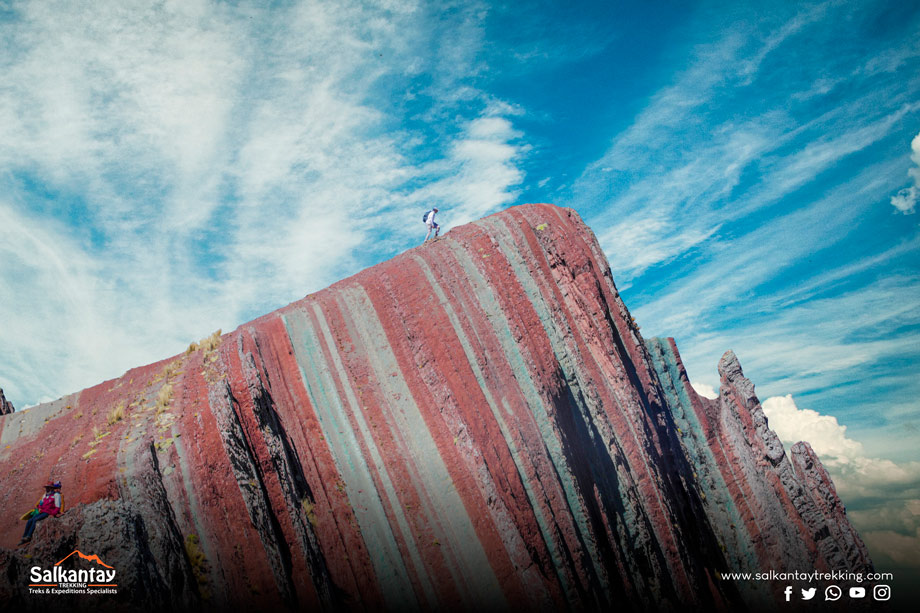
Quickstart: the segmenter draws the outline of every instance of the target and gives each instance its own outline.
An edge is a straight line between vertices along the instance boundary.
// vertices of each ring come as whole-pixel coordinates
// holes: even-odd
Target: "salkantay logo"
[[[117,594],[117,586],[115,582],[116,570],[103,562],[97,555],[87,555],[77,550],[69,554],[48,569],[37,566],[31,567],[29,588],[30,594]],[[101,568],[93,567],[86,569],[65,569],[60,565],[74,555],[81,559],[98,564]]]

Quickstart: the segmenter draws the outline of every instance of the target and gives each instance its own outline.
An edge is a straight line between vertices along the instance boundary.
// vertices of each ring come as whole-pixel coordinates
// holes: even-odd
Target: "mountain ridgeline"
[[[30,566],[53,563],[77,548],[117,570],[117,594],[58,597],[76,609],[158,610],[246,606],[298,610],[758,610],[786,604],[777,583],[727,580],[722,572],[871,570],[866,549],[848,520],[830,478],[807,442],[786,450],[768,425],[751,383],[730,351],[719,362],[720,398],[711,401],[694,393],[672,339],[644,339],[616,291],[610,268],[592,232],[572,210],[542,204],[515,207],[462,227],[221,336],[216,334],[176,356],[64,398],[0,418],[0,504],[2,508],[0,601],[19,609],[46,606],[28,591]],[[66,512],[39,523],[33,542],[15,550],[23,526],[17,515],[34,504],[49,477],[64,482]]]

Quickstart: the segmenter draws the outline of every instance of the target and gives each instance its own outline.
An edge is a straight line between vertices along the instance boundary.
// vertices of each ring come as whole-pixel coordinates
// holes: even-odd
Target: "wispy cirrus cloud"
[[[2,239],[8,256],[0,262],[0,284],[17,288],[18,301],[2,301],[0,321],[24,324],[0,328],[5,354],[24,358],[0,362],[2,386],[18,407],[90,385],[133,366],[170,355],[218,326],[227,328],[288,302],[414,243],[419,208],[431,198],[451,204],[447,224],[491,212],[514,198],[527,148],[513,123],[521,110],[478,88],[485,6],[469,4],[448,14],[416,2],[310,2],[269,9],[244,3],[232,6],[194,0],[178,4],[21,2],[0,21],[4,52],[0,58],[0,140]],[[403,121],[407,115],[439,118],[437,125]],[[435,32],[453,33],[435,41]]]
[[[653,95],[634,121],[613,137],[605,154],[587,166],[567,197],[571,203],[586,203],[594,212],[591,218],[611,259],[618,281],[630,283],[653,267],[665,265],[699,249],[724,223],[755,217],[774,206],[795,206],[789,200],[850,158],[875,147],[902,127],[905,117],[915,116],[920,108],[911,92],[919,85],[915,77],[908,84],[889,77],[887,69],[865,61],[866,50],[848,41],[843,47],[826,26],[829,19],[858,19],[844,3],[827,2],[790,8],[753,23],[734,12],[726,15],[739,21],[730,30],[719,25],[713,42],[691,47],[685,68]],[[798,56],[803,46],[838,70],[816,79],[781,58]],[[916,43],[907,41],[895,49],[878,49],[895,71],[916,55]],[[855,88],[862,93],[830,103],[832,91]],[[630,234],[648,237],[624,242],[614,238]],[[705,19],[693,26],[704,31],[713,25]],[[785,81],[780,89],[775,81],[781,75]],[[657,234],[643,230],[655,226]]]
[[[725,309],[729,304],[752,306],[756,313],[758,305],[749,301],[750,294],[809,255],[830,248],[844,237],[864,209],[886,192],[887,184],[878,184],[879,177],[895,177],[895,166],[892,162],[870,167],[836,188],[829,194],[806,207],[773,217],[756,227],[729,240],[713,240],[706,258],[698,262],[693,274],[676,280],[637,310],[647,325],[651,321],[659,333],[668,330],[701,331],[707,326],[706,314],[717,309]],[[797,278],[796,286],[804,280]]]
[[[748,375],[765,395],[789,394],[806,395],[813,402],[832,407],[836,415],[846,418],[862,440],[871,444],[872,453],[899,458],[913,457],[916,446],[915,426],[920,420],[920,412],[913,401],[920,387],[906,365],[920,358],[920,322],[914,306],[920,298],[916,276],[888,277],[832,296],[785,303],[782,308],[773,310],[766,302],[759,316],[746,318],[742,325],[704,330],[675,330],[683,358],[694,382],[715,388],[719,383],[714,367],[721,353],[730,347],[738,355]],[[719,307],[726,318],[738,313],[736,307]],[[640,309],[636,316],[641,323],[648,320]]]
[[[517,163],[529,148],[521,142],[522,133],[514,129],[512,122],[506,117],[487,111],[484,115],[466,123],[463,131],[453,142],[445,159],[436,161],[426,166],[423,170],[426,175],[436,179],[412,193],[410,201],[442,206],[446,203],[452,203],[449,227],[470,222],[499,207],[516,199],[514,188],[523,181],[524,175]]]
[[[894,364],[911,364],[920,358],[920,323],[910,309],[918,301],[915,260],[920,246],[908,230],[880,213],[903,180],[903,150],[896,146],[905,125],[918,116],[920,79],[904,69],[917,63],[918,47],[914,38],[891,39],[868,52],[853,40],[841,40],[830,23],[868,19],[863,10],[841,2],[786,7],[765,19],[746,20],[743,7],[724,16],[739,22],[729,29],[706,13],[690,26],[705,43],[687,48],[685,65],[651,95],[633,122],[610,137],[610,145],[574,182],[568,202],[587,207],[618,284],[645,333],[676,336],[693,381],[707,389],[718,387],[714,366],[725,349],[734,349],[755,381],[769,394],[806,394],[809,399],[852,419],[856,433],[892,457],[912,457],[916,439],[905,426],[920,419],[909,398],[920,391],[908,378],[882,380]],[[861,403],[871,403],[874,394],[888,402],[871,420],[857,410]],[[885,235],[901,236],[894,243],[878,240]],[[860,395],[843,393],[856,387]]]
[[[0,4],[0,343],[0,385],[19,407],[69,392],[175,352],[219,326],[227,329],[417,243],[423,236],[419,213],[438,204],[446,227],[489,213],[522,197],[573,206],[598,233],[621,290],[647,332],[676,335],[695,385],[712,392],[717,358],[730,346],[769,396],[789,394],[846,424],[868,458],[916,459],[918,320],[908,306],[917,304],[917,224],[901,214],[914,207],[917,177],[904,189],[905,148],[920,118],[920,11],[908,3],[780,2],[763,11],[740,2],[667,7],[594,4],[562,9],[550,1],[527,8],[479,1],[322,0],[265,6],[255,3],[25,0]],[[895,549],[912,543],[909,531],[893,527],[903,507],[875,531]]]
[[[771,394],[796,393],[829,403],[839,400],[832,390],[862,385],[861,402],[877,391],[906,412],[890,421],[855,418],[859,433],[873,432],[874,446],[883,432],[893,434],[892,453],[909,457],[914,438],[897,426],[920,416],[905,400],[917,387],[904,379],[885,392],[876,383],[888,364],[919,360],[920,322],[910,314],[910,305],[916,304],[918,280],[910,263],[920,250],[907,228],[891,227],[897,220],[882,218],[881,207],[903,181],[903,154],[895,146],[907,123],[917,117],[920,79],[904,68],[916,64],[918,47],[913,37],[890,38],[867,51],[865,41],[843,40],[830,25],[843,19],[851,23],[871,22],[871,9],[832,2],[784,7],[766,18],[746,19],[743,6],[723,14],[733,28],[703,12],[689,27],[706,43],[687,47],[686,62],[651,95],[632,123],[611,136],[608,149],[583,172],[572,188],[569,202],[586,204],[619,286],[645,332],[676,336],[693,381],[715,388],[715,364],[724,350],[732,347],[758,383]],[[851,397],[838,408],[844,415],[857,416],[856,401]],[[903,237],[892,245],[876,238],[891,234]]]

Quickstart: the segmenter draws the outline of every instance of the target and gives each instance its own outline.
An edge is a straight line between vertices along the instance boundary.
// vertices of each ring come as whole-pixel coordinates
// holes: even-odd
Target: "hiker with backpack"
[[[423,220],[427,226],[428,230],[423,244],[428,241],[433,229],[435,231],[434,238],[437,238],[441,227],[435,221],[435,216],[439,209],[435,207],[423,215]]]
[[[27,544],[31,539],[37,523],[42,520],[59,515],[63,510],[63,502],[60,490],[62,486],[60,482],[49,482],[45,487],[45,494],[39,501],[35,508],[24,515],[21,519],[27,520],[25,531],[19,545]]]

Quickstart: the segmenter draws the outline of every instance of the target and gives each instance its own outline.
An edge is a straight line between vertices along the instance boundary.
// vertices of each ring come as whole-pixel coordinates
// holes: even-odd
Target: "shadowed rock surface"
[[[20,609],[42,606],[28,591],[30,566],[50,566],[77,548],[117,569],[117,595],[58,597],[75,609],[178,609],[252,606],[312,610],[508,610],[644,610],[769,608],[784,600],[774,584],[724,580],[722,571],[866,569],[872,565],[825,471],[807,443],[786,451],[767,423],[753,389],[730,351],[720,362],[721,398],[710,402],[692,391],[672,339],[643,339],[618,294],[596,238],[573,211],[548,205],[525,205],[485,218],[240,327],[230,334],[212,337],[171,359],[129,371],[121,378],[0,419],[0,505],[9,511],[0,520],[0,602]],[[67,512],[40,523],[31,544],[14,550],[23,527],[17,515],[33,505],[48,478],[63,480]]]

